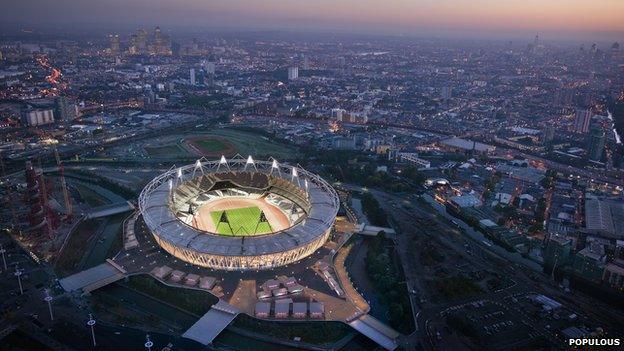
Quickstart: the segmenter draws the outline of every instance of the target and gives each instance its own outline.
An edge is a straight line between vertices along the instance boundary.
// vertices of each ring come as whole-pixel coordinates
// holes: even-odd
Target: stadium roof
[[[193,250],[197,252],[225,256],[246,256],[261,255],[282,252],[302,246],[313,241],[324,234],[332,226],[339,207],[339,200],[334,190],[324,180],[300,167],[294,167],[271,161],[252,161],[251,166],[248,159],[241,158],[222,161],[200,162],[200,168],[197,168],[197,163],[170,170],[151,181],[142,192],[139,199],[139,206],[146,224],[155,235],[175,246]],[[175,216],[169,205],[170,201],[170,189],[175,189],[175,185],[203,174],[214,173],[237,172],[241,171],[262,173],[283,179],[300,189],[304,190],[307,195],[310,206],[307,216],[293,226],[282,231],[269,234],[252,236],[225,236],[199,230],[185,223]]]

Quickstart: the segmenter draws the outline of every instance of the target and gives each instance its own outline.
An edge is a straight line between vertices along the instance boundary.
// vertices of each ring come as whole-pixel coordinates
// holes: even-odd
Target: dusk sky
[[[0,20],[5,23],[28,25],[65,25],[76,24],[102,26],[162,25],[169,28],[182,27],[214,27],[249,29],[289,29],[394,34],[401,34],[496,33],[507,34],[514,33],[551,32],[560,35],[615,33],[624,31],[624,1],[620,0],[395,0],[378,1],[372,0],[196,0],[109,0],[105,1],[49,0],[20,0],[5,4],[0,12]]]

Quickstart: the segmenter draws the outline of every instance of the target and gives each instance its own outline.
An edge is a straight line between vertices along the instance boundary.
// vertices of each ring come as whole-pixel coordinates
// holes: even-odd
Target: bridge
[[[395,230],[391,228],[385,227],[374,226],[362,223],[361,223],[356,226],[356,231],[358,234],[370,236],[377,236],[379,232],[383,231],[386,235],[387,236],[393,236],[396,234]]]
[[[125,202],[120,202],[106,205],[93,208],[85,216],[86,219],[90,219],[110,216],[121,213],[127,212],[135,209],[135,207],[132,203],[128,201],[123,201]]]
[[[92,291],[122,279],[126,277],[126,271],[108,258],[106,262],[94,267],[85,270],[61,279],[59,281],[62,288],[67,292],[77,291],[81,290],[83,294],[87,294]]]
[[[240,312],[237,308],[221,300],[211,307],[209,311],[205,314],[182,335],[183,337],[194,340],[204,345],[210,344],[234,319]]]
[[[397,348],[397,339],[400,335],[399,333],[368,314],[365,314],[356,319],[353,320],[347,323],[356,330],[369,338],[385,349],[391,351]]]

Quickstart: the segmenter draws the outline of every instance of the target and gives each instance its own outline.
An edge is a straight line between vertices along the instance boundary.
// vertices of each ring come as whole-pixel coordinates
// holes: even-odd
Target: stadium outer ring
[[[224,157],[220,160],[210,161],[201,158],[196,163],[172,169],[156,177],[145,186],[139,197],[139,210],[147,227],[156,241],[162,248],[175,257],[195,265],[214,269],[234,271],[269,269],[296,262],[310,255],[323,245],[329,237],[339,208],[339,199],[334,189],[319,176],[300,167],[281,164],[272,158],[267,161],[255,161],[249,156],[246,160],[239,155],[229,160]],[[203,231],[188,225],[174,215],[170,199],[172,191],[176,190],[178,185],[204,174],[232,172],[236,171],[257,172],[286,180],[305,191],[310,207],[305,218],[294,225],[281,231],[264,235],[247,237],[229,237]]]

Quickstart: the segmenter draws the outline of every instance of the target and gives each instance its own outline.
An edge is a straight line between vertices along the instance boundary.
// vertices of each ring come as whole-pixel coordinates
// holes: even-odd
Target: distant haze
[[[104,28],[159,25],[163,27],[176,28],[278,29],[285,30],[317,31],[442,36],[484,36],[495,37],[527,35],[531,33],[546,33],[554,38],[621,38],[624,31],[624,0],[146,0],[8,0],[1,6],[0,21],[6,25],[42,27],[80,25]]]

